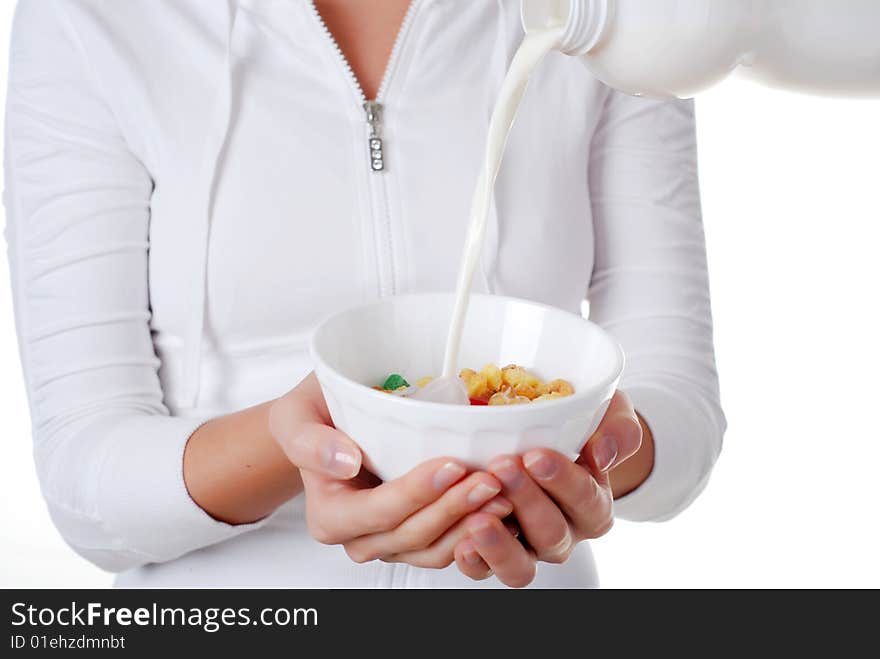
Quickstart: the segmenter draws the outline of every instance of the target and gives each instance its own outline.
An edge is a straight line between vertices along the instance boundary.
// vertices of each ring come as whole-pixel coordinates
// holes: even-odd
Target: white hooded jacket
[[[454,567],[439,572],[381,563],[354,565],[340,548],[320,546],[307,535],[300,496],[257,524],[233,526],[214,521],[189,498],[181,473],[186,439],[204,420],[280,396],[312,369],[304,346],[315,323],[329,312],[382,295],[452,289],[492,104],[521,34],[517,0],[412,0],[379,92],[386,170],[371,171],[363,93],[312,3],[302,0],[21,0],[14,26],[6,126],[7,231],[22,360],[29,392],[37,468],[53,519],[70,546],[129,585],[467,586]],[[724,419],[719,404],[697,176],[693,105],[625,97],[596,81],[576,59],[553,53],[535,74],[510,141],[498,183],[477,289],[532,299],[577,312],[586,297],[592,318],[614,334],[627,351],[627,366],[622,385],[653,430],[656,446],[655,469],[645,484],[616,503],[616,515],[633,520],[665,520],[685,508],[702,489],[721,447]],[[595,569],[585,543],[566,566],[540,566],[536,585],[595,586]]]

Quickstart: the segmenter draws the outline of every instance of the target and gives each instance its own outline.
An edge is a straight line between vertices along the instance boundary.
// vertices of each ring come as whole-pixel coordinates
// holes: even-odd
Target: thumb
[[[307,393],[299,387],[275,402],[270,409],[269,420],[270,432],[289,460],[299,468],[320,473],[333,478],[347,480],[355,477],[360,471],[362,460],[361,450],[347,435],[329,426],[317,411],[321,408],[314,401],[300,399]],[[320,396],[320,388],[315,389],[310,394]]]
[[[639,450],[642,440],[642,426],[629,398],[624,392],[616,391],[607,411],[595,433],[590,438],[582,451],[578,462],[587,466],[596,474],[604,473],[628,459]]]
[[[343,433],[323,424],[309,422],[298,425],[294,432],[276,439],[289,460],[301,469],[317,472],[338,479],[349,480],[358,475],[361,467],[362,457],[358,446]]]

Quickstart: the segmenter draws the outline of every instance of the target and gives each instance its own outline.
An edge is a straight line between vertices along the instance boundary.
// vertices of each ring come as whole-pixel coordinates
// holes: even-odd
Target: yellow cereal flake
[[[561,379],[557,379],[550,382],[547,386],[547,393],[558,393],[560,397],[569,396],[574,393],[574,388],[568,381]]]
[[[500,390],[503,384],[502,373],[496,364],[488,364],[482,368],[481,374],[485,376],[489,387],[490,393],[494,393]]]
[[[429,376],[426,376],[416,381],[416,386],[421,387],[419,388],[424,387],[433,381],[433,377]]]
[[[510,388],[494,393],[488,400],[488,405],[510,405],[530,403],[531,401],[527,397],[516,395]]]
[[[503,383],[511,387],[514,387],[523,382],[528,375],[523,367],[514,365],[508,365],[501,369]]]
[[[459,376],[465,383],[468,390],[468,394],[470,398],[487,398],[490,394],[489,387],[486,375],[482,373],[477,373],[470,369],[462,369]]]
[[[513,388],[516,393],[530,399],[534,398],[544,392],[540,390],[541,383],[539,379],[526,371],[523,367],[512,365],[502,369],[502,379],[505,384]]]

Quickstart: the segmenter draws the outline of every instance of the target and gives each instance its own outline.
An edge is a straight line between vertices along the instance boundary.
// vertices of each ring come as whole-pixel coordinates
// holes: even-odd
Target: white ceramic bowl
[[[427,375],[440,376],[453,300],[452,294],[423,294],[392,297],[336,314],[322,323],[313,335],[310,351],[334,424],[360,445],[365,455],[365,466],[385,481],[396,478],[428,459],[444,456],[458,458],[473,468],[483,468],[496,455],[517,454],[536,447],[552,448],[574,458],[597,427],[618,384],[625,360],[620,346],[601,328],[577,315],[537,303],[500,296],[475,295],[471,298],[461,351],[461,366],[478,370],[489,362],[502,366],[513,363],[526,367],[544,380],[563,378],[572,382],[576,394],[562,399],[512,406],[459,406],[412,400],[373,390],[389,373],[400,373],[412,381]]]

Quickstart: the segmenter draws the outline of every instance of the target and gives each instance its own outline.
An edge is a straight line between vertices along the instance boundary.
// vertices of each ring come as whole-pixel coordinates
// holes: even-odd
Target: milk
[[[515,55],[501,88],[490,122],[483,164],[477,182],[471,206],[469,225],[458,276],[454,308],[448,332],[442,377],[434,381],[438,393],[442,391],[444,395],[444,402],[467,402],[466,390],[463,398],[455,392],[461,388],[453,381],[462,382],[458,377],[460,346],[474,274],[480,260],[488,219],[494,186],[501,164],[506,142],[532,73],[547,53],[554,49],[563,34],[560,29],[534,30],[527,35]]]
[[[420,400],[447,404],[470,405],[470,400],[468,394],[467,388],[463,380],[456,375],[447,377],[445,376],[436,378],[423,387],[418,389],[411,397],[416,400]]]

